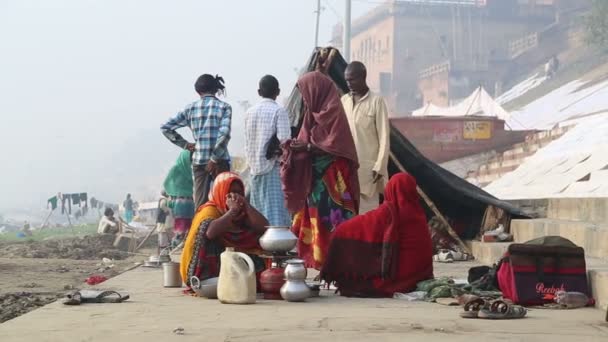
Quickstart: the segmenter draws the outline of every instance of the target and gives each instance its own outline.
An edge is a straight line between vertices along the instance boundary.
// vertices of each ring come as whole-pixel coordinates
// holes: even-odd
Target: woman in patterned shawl
[[[211,189],[209,201],[200,207],[195,214],[192,225],[185,242],[181,260],[180,270],[182,279],[189,286],[191,277],[195,276],[202,280],[218,276],[220,268],[220,254],[228,247],[233,247],[238,251],[248,254],[255,263],[258,276],[265,268],[265,261],[258,256],[263,252],[257,240],[264,232],[269,222],[260,213],[247,203],[244,197],[245,189],[242,181],[237,174],[230,172],[224,172],[217,176]]]
[[[296,140],[289,141],[284,144],[283,162],[281,170],[282,181],[288,210],[295,215],[291,229],[298,237],[298,253],[308,267],[320,269],[324,262],[331,235],[337,225],[353,217],[358,213],[359,197],[359,185],[357,173],[358,163],[355,145],[337,89],[332,80],[320,72],[309,72],[299,79],[297,85],[302,96],[304,107],[304,113],[300,130]]]

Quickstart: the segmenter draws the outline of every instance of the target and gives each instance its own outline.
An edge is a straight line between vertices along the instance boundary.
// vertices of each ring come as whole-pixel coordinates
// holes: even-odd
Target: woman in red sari
[[[410,174],[400,173],[392,176],[385,189],[385,201],[379,208],[343,223],[336,229],[330,245],[326,262],[321,272],[321,278],[328,282],[335,282],[341,295],[363,297],[392,297],[395,292],[412,292],[418,282],[433,278],[432,245],[425,214],[416,189],[416,181]]]
[[[331,79],[319,72],[309,72],[299,79],[297,85],[302,96],[304,107],[304,112],[301,128],[296,139],[286,143],[283,147],[284,151],[281,175],[288,210],[294,215],[292,229],[298,238],[298,253],[308,267],[320,269],[324,262],[331,235],[337,225],[355,216],[358,212],[359,196],[359,186],[357,174],[358,164],[355,146],[344,110],[336,87]]]

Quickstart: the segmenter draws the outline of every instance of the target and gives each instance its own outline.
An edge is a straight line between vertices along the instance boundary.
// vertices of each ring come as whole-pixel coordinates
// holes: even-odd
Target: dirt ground
[[[127,270],[131,269],[144,260],[153,250],[144,249],[137,252],[143,255],[128,255],[113,248],[112,243],[95,236],[89,237],[49,241],[12,243],[4,242],[0,243],[0,323],[21,315],[52,302],[62,297],[71,290],[88,286],[84,281],[89,277],[95,275],[103,276],[109,279]],[[106,257],[106,262],[101,260]]]

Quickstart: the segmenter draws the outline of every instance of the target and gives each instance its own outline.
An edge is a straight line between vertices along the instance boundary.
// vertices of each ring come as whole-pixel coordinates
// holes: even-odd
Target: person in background
[[[387,107],[383,98],[370,90],[366,82],[367,72],[363,63],[354,61],[348,65],[345,72],[345,76],[350,92],[342,97],[342,103],[344,107],[352,135],[356,146],[359,163],[358,177],[359,177],[361,196],[360,215],[378,207],[381,193],[388,178],[388,160],[390,149],[390,133]]]
[[[194,152],[192,160],[194,179],[194,195],[195,207],[197,208],[206,202],[211,184],[216,175],[229,170],[229,159],[228,144],[230,139],[232,110],[231,106],[227,103],[218,99],[217,95],[223,94],[225,90],[224,81],[222,77],[205,74],[197,79],[194,86],[200,98],[196,101],[188,105],[174,117],[161,126],[161,131],[174,144],[184,149]],[[195,143],[190,143],[175,131],[183,127],[189,127],[194,137]]]
[[[33,235],[32,234],[30,223],[27,221],[25,221],[24,224],[23,229],[23,233],[27,236],[29,237]]]
[[[163,187],[169,198],[169,207],[173,215],[174,223],[174,240],[173,245],[177,246],[181,243],[187,234],[190,228],[194,214],[193,189],[193,178],[191,160],[192,153],[187,150],[183,150],[179,155],[174,166],[170,170],[163,183]]]
[[[180,272],[184,283],[190,286],[190,279],[195,276],[202,280],[218,276],[220,268],[220,254],[228,247],[233,247],[238,251],[248,254],[254,262],[258,277],[266,266],[265,261],[258,256],[264,253],[259,244],[259,239],[265,231],[268,221],[244,199],[245,188],[242,180],[236,173],[226,172],[218,175],[213,184],[209,201],[199,208],[194,217],[192,226],[185,241],[181,257]]]
[[[170,231],[173,225],[173,219],[172,215],[171,210],[168,205],[168,196],[164,189],[161,193],[161,198],[159,199],[156,223],[156,229],[158,237],[158,253],[160,256],[160,251],[170,246]]]
[[[118,221],[114,217],[114,211],[110,208],[105,208],[104,214],[100,220],[97,233],[100,234],[118,234],[120,231],[120,225]]]
[[[247,111],[245,121],[245,142],[246,160],[249,166],[251,175],[250,184],[250,193],[251,205],[263,214],[273,226],[287,226],[291,225],[291,219],[284,203],[284,196],[281,185],[279,158],[280,154],[279,145],[290,139],[290,130],[288,114],[284,108],[275,101],[280,93],[279,83],[274,76],[266,75],[259,82],[258,93],[262,100]]]
[[[131,194],[127,194],[126,200],[123,202],[124,212],[125,223],[129,223],[133,220],[134,214],[134,202],[131,197]]]
[[[347,221],[338,226],[331,241],[326,262],[319,276],[328,283],[334,282],[341,295],[359,297],[392,297],[395,292],[408,293],[414,290],[418,282],[433,278],[433,248],[427,224],[426,216],[416,189],[416,181],[410,174],[398,173],[391,178],[385,189],[385,201],[376,209]]]
[[[283,145],[283,158],[281,173],[287,208],[294,216],[292,230],[298,237],[298,254],[304,260],[307,267],[320,269],[324,262],[330,239],[335,227],[357,214],[359,205],[359,182],[357,176],[358,161],[355,146],[336,86],[330,78],[320,72],[316,71],[304,74],[297,82],[297,86],[302,96],[304,106],[301,126],[297,138]]]

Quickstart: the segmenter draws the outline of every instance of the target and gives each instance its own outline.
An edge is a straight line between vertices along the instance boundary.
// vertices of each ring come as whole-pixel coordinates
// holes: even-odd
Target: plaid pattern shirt
[[[205,96],[200,99],[192,103],[174,117],[161,126],[161,130],[166,137],[177,146],[185,149],[188,142],[175,131],[183,127],[189,127],[193,134],[195,141],[195,151],[193,157],[192,164],[197,165],[205,165],[210,161],[229,160],[229,153],[227,148],[230,138],[232,109],[230,105],[220,100],[213,96]]]
[[[276,162],[276,158],[271,160],[266,159],[266,153],[271,138],[276,134],[278,140],[282,143],[290,138],[290,129],[288,115],[287,111],[275,101],[271,99],[264,99],[247,111],[245,122],[245,145],[246,159],[250,169],[251,175],[261,175],[269,172],[274,166]]]

